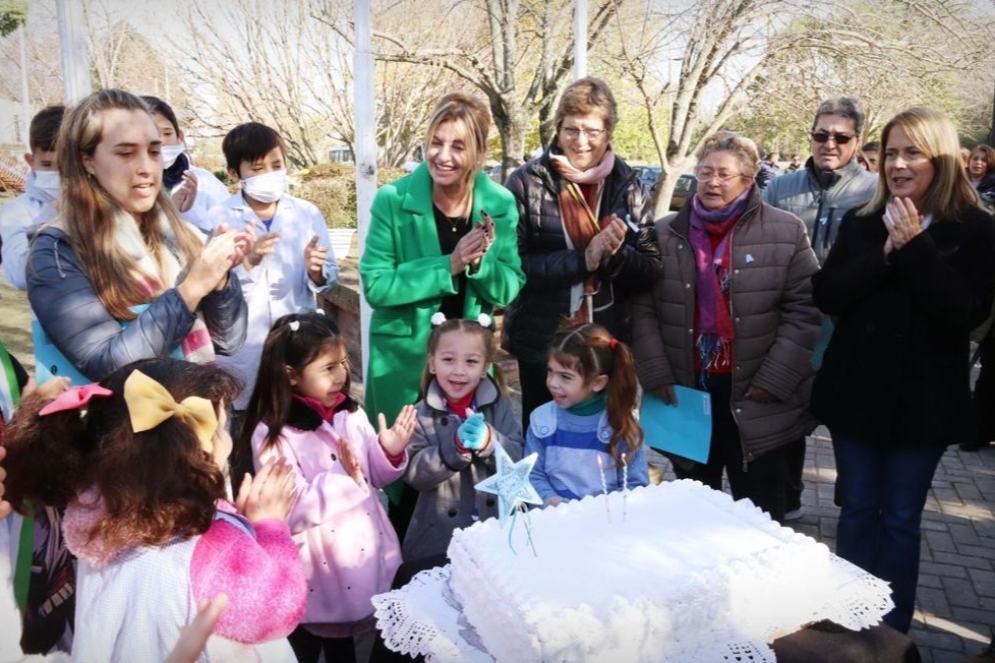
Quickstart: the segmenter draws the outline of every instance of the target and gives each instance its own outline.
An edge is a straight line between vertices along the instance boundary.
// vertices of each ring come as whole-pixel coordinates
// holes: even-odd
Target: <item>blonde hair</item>
[[[723,130],[715,133],[705,139],[695,155],[700,164],[711,152],[724,151],[732,152],[738,157],[742,174],[747,177],[754,178],[760,170],[760,158],[758,149],[753,140],[734,132]]]
[[[146,103],[136,95],[117,89],[103,89],[88,96],[71,109],[62,125],[56,150],[63,200],[61,207],[65,230],[98,298],[112,316],[120,320],[131,320],[137,316],[129,307],[146,302],[156,294],[134,277],[139,271],[137,263],[119,246],[115,234],[114,216],[124,211],[94,177],[90,177],[85,167],[84,156],[92,157],[103,138],[103,114],[112,110],[140,111],[152,115]],[[201,243],[195,234],[182,220],[162,186],[152,208],[138,219],[138,226],[155,259],[159,261],[166,242],[158,220],[164,216],[179,246],[181,263],[192,260],[200,251]],[[164,288],[173,284],[159,283]]]
[[[433,111],[426,134],[424,150],[426,155],[432,139],[439,127],[446,122],[453,122],[465,139],[469,160],[472,165],[467,178],[472,180],[482,166],[487,154],[487,143],[491,120],[487,106],[477,97],[462,93],[451,93],[442,97]]]
[[[878,176],[878,182],[873,198],[860,210],[861,214],[870,214],[885,206],[891,197],[884,165],[888,158],[889,140],[892,129],[899,127],[905,132],[909,139],[931,162],[935,170],[933,178],[918,205],[920,214],[933,214],[937,221],[956,220],[962,210],[979,205],[977,196],[961,164],[959,142],[955,127],[947,117],[938,111],[923,107],[913,107],[898,114],[885,125],[881,138],[881,153],[883,157]]]

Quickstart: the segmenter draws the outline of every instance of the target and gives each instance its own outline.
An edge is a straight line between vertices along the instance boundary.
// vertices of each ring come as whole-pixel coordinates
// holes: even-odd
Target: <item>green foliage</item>
[[[15,31],[18,27],[26,22],[28,9],[27,2],[20,0],[0,0],[0,37],[6,37]]]
[[[300,183],[292,190],[292,195],[313,203],[319,208],[330,228],[357,228],[357,197],[354,165],[341,164],[320,164],[311,168],[297,171],[294,178]],[[378,186],[398,179],[406,174],[402,169],[392,168],[378,168]]]

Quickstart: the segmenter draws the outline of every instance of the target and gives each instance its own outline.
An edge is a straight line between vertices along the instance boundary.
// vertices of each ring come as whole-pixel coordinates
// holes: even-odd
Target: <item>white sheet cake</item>
[[[517,517],[510,534],[495,518],[456,532],[448,551],[452,564],[451,587],[485,647],[497,661],[714,661],[743,650],[745,643],[768,642],[816,620],[829,619],[854,629],[876,624],[891,605],[887,584],[848,565],[815,540],[778,525],[746,499],[735,503],[729,496],[691,481],[678,481],[609,495],[610,521],[602,495]],[[530,524],[532,546],[527,541],[526,519]]]

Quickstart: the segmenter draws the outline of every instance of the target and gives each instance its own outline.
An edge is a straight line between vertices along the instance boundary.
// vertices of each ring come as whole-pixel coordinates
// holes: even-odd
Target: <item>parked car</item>
[[[694,195],[697,185],[697,178],[692,174],[685,173],[680,176],[675,185],[670,205],[670,210],[678,210],[683,206],[687,199]]]
[[[655,191],[662,171],[660,167],[646,166],[634,167],[638,178],[646,193],[651,193]]]

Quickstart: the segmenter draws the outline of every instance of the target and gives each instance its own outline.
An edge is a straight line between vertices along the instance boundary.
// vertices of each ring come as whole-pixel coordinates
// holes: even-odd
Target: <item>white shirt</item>
[[[0,237],[2,237],[2,269],[9,283],[20,290],[27,290],[25,273],[29,242],[35,231],[44,223],[55,217],[56,211],[50,196],[34,187],[35,172],[31,170],[27,178],[26,192],[9,201],[0,207]]]
[[[227,223],[230,229],[241,230],[251,220],[255,220],[257,237],[268,232],[277,232],[281,234],[272,253],[265,256],[259,265],[247,271],[241,265],[235,269],[248,307],[248,329],[246,341],[241,350],[231,357],[217,356],[217,364],[242,380],[245,387],[232,404],[236,410],[245,410],[255,384],[264,342],[273,323],[283,315],[316,310],[315,295],[329,289],[337,282],[339,271],[330,243],[327,225],[321,212],[312,203],[284,194],[277,204],[277,210],[268,231],[239,192],[208,212],[206,231],[211,232],[222,222]],[[324,286],[318,286],[309,278],[304,262],[304,249],[314,235],[318,236],[318,246],[329,248],[322,273],[325,279]]]

